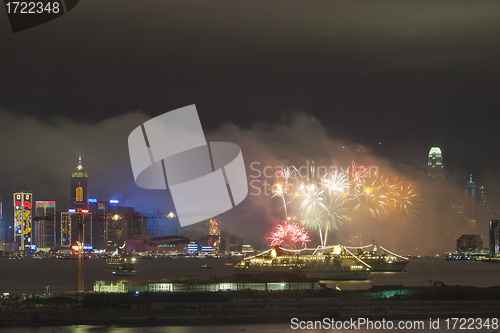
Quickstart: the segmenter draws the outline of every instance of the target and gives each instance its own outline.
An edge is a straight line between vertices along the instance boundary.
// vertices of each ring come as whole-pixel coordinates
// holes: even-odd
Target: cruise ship
[[[402,272],[409,262],[407,258],[397,255],[381,247],[384,251],[379,251],[377,244],[372,244],[373,247],[373,251],[364,251],[361,249],[359,249],[356,255],[358,258],[370,266],[372,271],[377,272]]]
[[[341,245],[337,245],[322,249],[322,253],[312,250],[306,250],[301,252],[314,252],[310,254],[299,253],[289,254],[285,254],[282,248],[278,247],[274,247],[260,255],[247,258],[241,261],[234,266],[234,272],[236,276],[267,277],[280,276],[299,277],[324,280],[366,280],[370,273],[370,266],[357,259],[350,251]]]

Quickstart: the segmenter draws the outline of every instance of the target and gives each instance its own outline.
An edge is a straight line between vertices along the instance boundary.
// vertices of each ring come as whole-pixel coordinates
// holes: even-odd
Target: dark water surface
[[[35,259],[27,258],[18,260],[0,259],[0,292],[13,292],[30,294],[34,293],[39,294],[46,293],[46,286],[49,285],[49,293],[75,291],[77,287],[77,273],[78,261],[74,259]],[[172,278],[209,278],[214,275],[219,276],[232,276],[233,270],[225,267],[225,263],[233,263],[233,259],[140,259],[136,261],[135,275],[131,277],[127,276],[115,277],[110,274],[111,270],[106,269],[105,259],[86,259],[84,263],[84,275],[85,291],[92,291],[95,280],[112,280],[116,281],[124,279],[150,280]],[[213,269],[201,269],[202,264],[210,265]]]
[[[469,285],[479,287],[493,286],[499,284],[500,264],[494,264],[462,261],[458,262],[446,261],[442,259],[412,259],[406,268],[407,272],[397,273],[388,273],[376,272],[371,274],[367,281],[338,281],[340,288],[344,290],[359,289],[367,289],[375,285],[430,286],[430,281],[440,281],[448,285]],[[31,259],[12,260],[0,259],[0,292],[13,292],[29,294],[42,294],[46,292],[46,286],[49,286],[49,292],[72,291],[76,290],[77,282],[77,260],[45,259],[41,260]],[[226,263],[233,262],[233,259],[147,259],[137,260],[135,277],[113,277],[105,266],[105,259],[89,259],[84,261],[85,281],[85,287],[87,291],[93,290],[93,285],[96,280],[112,280],[117,281],[123,279],[152,280],[170,278],[209,278],[213,276],[224,277],[232,276],[233,270],[225,267]],[[200,267],[205,264],[210,265],[212,269],[204,269]],[[326,282],[330,286],[335,286],[337,282]]]

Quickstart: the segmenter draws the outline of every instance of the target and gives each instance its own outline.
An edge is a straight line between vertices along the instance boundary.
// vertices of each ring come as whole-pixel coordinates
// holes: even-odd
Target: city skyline
[[[480,192],[479,187],[472,180],[472,175],[469,175],[469,182],[465,184],[465,189],[470,188],[474,191],[469,193],[470,192],[465,191],[466,196],[460,197],[459,192],[463,193],[464,183],[462,185],[455,189],[455,194],[459,194],[459,196],[454,199],[456,200],[451,202],[446,200],[450,200],[454,196],[449,196],[449,192],[447,197],[439,198],[438,199],[439,202],[444,202],[446,206],[451,204],[456,205],[458,204],[460,208],[464,212],[453,215],[455,216],[453,223],[458,226],[462,225],[464,228],[460,228],[460,235],[469,232],[478,233],[485,237],[487,236],[487,223],[496,217],[495,215],[491,215],[492,209],[495,203],[491,201],[491,199],[487,197],[485,198],[481,196],[483,192]],[[267,197],[268,205],[270,207],[274,207],[273,211],[269,212],[269,223],[275,223],[276,219],[281,213],[279,208],[276,204],[271,197]],[[73,171],[70,172],[72,180],[75,180],[75,176],[85,176],[85,180],[87,177],[87,173],[85,169],[83,169],[80,156],[78,163],[77,168],[72,168]],[[424,204],[420,209],[419,207],[417,222],[428,218],[427,212],[427,208]],[[349,238],[348,233],[351,232],[352,228],[346,230],[351,230],[351,231],[344,231],[342,228],[338,232],[339,235],[345,235],[340,238],[344,241],[352,241]],[[267,235],[267,231],[263,225],[255,226],[254,231],[261,234],[261,236]],[[422,177],[421,182],[425,177],[429,178],[428,172],[427,172],[424,167],[421,173]],[[88,210],[89,203],[88,199],[86,205],[82,205],[82,202],[79,203],[80,207]],[[224,220],[229,221],[235,218],[230,215],[221,218]],[[435,151],[439,150],[440,157],[442,153],[439,147],[432,147],[430,151]],[[440,174],[444,175],[448,173],[446,167],[440,170]],[[76,183],[71,185],[71,193],[76,192]],[[485,204],[488,199],[488,207],[481,206],[479,199],[481,199]],[[420,223],[413,223],[412,228],[417,228]],[[437,183],[431,182],[428,185],[429,189]],[[33,195],[33,200],[39,201],[39,199],[47,199],[45,198],[38,198]],[[247,205],[255,205],[255,202],[247,201]],[[449,186],[448,184],[444,183],[439,183],[439,186]],[[480,209],[483,209],[482,212],[481,218],[478,218]],[[447,164],[440,159],[440,165],[445,165]],[[138,208],[133,204],[127,204],[127,206]],[[146,211],[135,210],[141,213],[150,213]],[[235,226],[230,224],[229,229],[239,229],[237,228],[232,228]],[[9,221],[4,218],[4,224],[7,225]],[[474,203],[472,206],[470,198],[473,197]],[[370,238],[365,232],[364,239]],[[381,177],[378,173],[378,169],[377,167],[376,177]],[[108,201],[110,198],[99,198],[105,200],[103,201]],[[60,212],[64,212],[68,210],[63,208],[62,208]],[[73,208],[79,208],[75,206],[69,205],[67,206]],[[361,217],[361,220],[365,220],[368,218],[366,217]],[[240,220],[235,220],[234,223],[240,223]],[[57,207],[63,207],[66,205],[61,204]],[[433,163],[428,161],[427,166],[428,166]],[[241,206],[240,209],[234,210],[238,213],[241,209]],[[460,222],[460,221],[465,219],[466,223]],[[92,199],[92,204],[94,204],[95,199]],[[448,209],[452,210],[451,205]],[[453,188],[449,187],[448,191]],[[425,192],[424,188],[420,189]],[[435,235],[439,234],[438,230]],[[66,245],[70,246],[71,242]],[[430,181],[434,178],[430,177]],[[404,174],[399,175],[404,177]],[[91,197],[96,197],[91,194]],[[72,215],[70,212],[68,216]],[[465,227],[470,228],[466,230]],[[429,226],[427,223],[427,229]],[[165,230],[171,230],[166,228]],[[361,164],[359,167],[362,168]],[[424,195],[426,193],[421,193]],[[298,222],[300,220],[295,220]],[[445,177],[440,178],[444,179]],[[487,211],[483,210],[488,209]],[[478,210],[478,213],[475,211]],[[393,170],[390,172],[394,172]],[[382,174],[382,178],[384,177]],[[79,181],[78,177],[76,177]],[[101,202],[104,200],[100,200]],[[153,236],[152,234],[149,236]]]
[[[259,162],[263,165],[301,165],[313,160],[324,165],[375,165],[389,178],[400,177],[412,181],[426,199],[428,151],[432,147],[440,147],[446,175],[442,189],[447,202],[455,202],[459,188],[462,196],[470,173],[491,201],[498,202],[500,195],[500,175],[496,169],[500,162],[500,143],[496,138],[500,97],[498,93],[500,23],[494,14],[500,10],[500,3],[462,0],[444,3],[426,1],[351,3],[340,6],[334,2],[305,7],[300,1],[277,2],[269,13],[255,4],[236,4],[224,1],[222,9],[197,0],[193,3],[149,3],[138,16],[136,2],[127,0],[103,6],[101,2],[89,0],[81,3],[65,16],[38,27],[14,34],[7,25],[0,26],[0,42],[10,51],[0,53],[0,62],[10,65],[0,78],[3,88],[0,94],[0,194],[4,203],[4,219],[10,219],[10,196],[17,191],[32,191],[35,200],[55,200],[62,209],[71,200],[67,172],[74,169],[80,147],[87,172],[92,175],[91,196],[97,198],[113,198],[142,212],[154,213],[173,211],[170,194],[139,189],[134,183],[126,144],[128,135],[137,126],[165,112],[196,103],[207,140],[234,142],[240,146],[246,163]],[[264,231],[280,217],[278,205],[263,198],[245,202],[223,215],[241,234],[250,234],[244,227],[245,220]],[[452,229],[454,222],[442,218],[439,207],[428,206],[431,226]],[[378,224],[368,219],[358,222],[374,232]],[[405,237],[405,229],[394,221],[386,221],[397,224],[398,236]],[[339,229],[338,238],[348,237]]]

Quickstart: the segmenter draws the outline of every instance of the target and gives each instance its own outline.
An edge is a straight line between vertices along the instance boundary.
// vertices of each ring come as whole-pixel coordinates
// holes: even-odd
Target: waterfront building
[[[431,179],[443,179],[444,177],[443,166],[442,153],[440,148],[438,147],[432,147],[429,152],[428,157],[428,178]]]
[[[220,249],[226,252],[241,252],[243,243],[242,242],[242,238],[237,237],[233,235],[230,234],[223,237],[222,236]]]
[[[78,165],[72,173],[71,180],[71,191],[70,196],[71,200],[70,205],[71,208],[89,210],[88,203],[89,196],[88,193],[88,182],[87,171],[83,167],[81,163],[81,158],[80,156]]]
[[[250,282],[246,283],[226,282],[200,281],[196,281],[176,282],[168,280],[160,281],[132,281],[123,280],[119,281],[96,281],[94,284],[94,292],[112,292],[117,293],[140,292],[206,292],[229,291],[246,290],[269,291],[311,290],[316,290],[321,288],[317,282]]]
[[[70,209],[69,211],[61,213],[61,238],[60,236],[61,242],[60,244],[62,248],[70,248],[73,246],[78,244],[79,232],[79,223],[83,224],[84,240],[84,245],[91,245],[92,233],[91,234],[92,226],[92,214],[89,213],[88,210],[81,210],[77,212],[75,209]]]
[[[215,219],[209,219],[211,220],[204,221],[187,226],[181,228],[181,235],[186,236],[190,236],[191,239],[203,239],[203,244],[206,248],[210,247],[217,251],[219,250],[221,237],[220,236],[220,230],[219,221]]]
[[[57,216],[56,209],[56,201],[36,201],[34,223],[33,221],[34,229],[33,236],[34,244],[39,248],[51,248],[55,247],[56,243],[56,220]]]
[[[500,220],[496,219],[489,222],[489,241],[490,257],[494,258],[500,256]]]
[[[21,193],[14,193],[13,197],[14,211],[14,237],[13,242],[18,244],[21,251],[28,251],[32,243],[32,193],[19,192]]]
[[[483,248],[483,237],[479,235],[475,235],[471,234],[473,235],[461,235],[461,237],[457,239],[456,246],[456,251],[460,253],[463,252],[480,252]]]
[[[106,247],[107,232],[106,231],[106,205],[104,202],[100,202],[96,199],[89,199],[89,212],[92,218],[91,225],[91,237],[89,245],[92,245],[93,249],[104,250]]]

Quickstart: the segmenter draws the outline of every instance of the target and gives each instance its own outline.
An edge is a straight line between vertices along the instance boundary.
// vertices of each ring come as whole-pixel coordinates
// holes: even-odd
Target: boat
[[[123,249],[117,248],[116,252],[112,255],[106,258],[106,267],[114,271],[133,271],[135,266],[136,259],[134,255],[127,253],[127,251]]]
[[[370,266],[373,272],[402,272],[409,263],[408,259],[401,256],[395,254],[381,247],[384,250],[380,251],[377,244],[372,244],[374,250],[370,251],[363,251],[362,249],[358,249],[356,256],[361,260]]]
[[[111,272],[111,275],[116,276],[133,276],[135,272],[134,271],[124,270],[119,270]]]
[[[201,264],[201,268],[207,269],[211,269],[212,267],[213,266],[209,266],[206,264],[202,265]]]
[[[305,278],[325,280],[366,280],[371,272],[370,267],[359,260],[347,249],[340,245],[336,245],[320,249],[321,253],[315,249],[306,249],[301,252],[312,252],[308,254],[304,253],[284,254],[284,250],[276,246],[260,255],[246,258],[237,263],[234,267],[234,272],[235,276],[252,276],[253,278],[264,277],[274,277],[278,276],[282,277]]]

